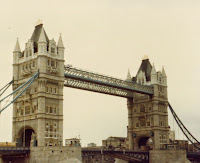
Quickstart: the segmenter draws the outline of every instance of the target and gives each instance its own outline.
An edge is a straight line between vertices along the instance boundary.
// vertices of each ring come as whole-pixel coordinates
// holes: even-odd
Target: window
[[[31,107],[27,106],[25,108],[25,115],[31,114],[30,113],[30,108]]]
[[[46,113],[48,113],[48,106],[46,106]]]
[[[147,126],[150,126],[150,122],[147,122]]]
[[[140,107],[140,112],[145,112],[145,106],[142,104]]]
[[[50,132],[54,131],[53,130],[53,126],[51,124],[50,126]]]
[[[55,61],[52,60],[51,62],[51,66],[54,67],[55,65]]]
[[[139,127],[139,123],[136,123],[136,127]]]
[[[52,107],[50,107],[50,111],[48,112],[53,113],[53,111]]]
[[[21,109],[21,115],[24,115],[24,111],[25,110]]]
[[[146,126],[146,122],[143,118],[140,122],[141,126],[142,127]]]
[[[55,53],[55,48],[53,47],[51,47],[51,53]]]
[[[163,122],[161,120],[160,122],[160,126],[163,126]]]

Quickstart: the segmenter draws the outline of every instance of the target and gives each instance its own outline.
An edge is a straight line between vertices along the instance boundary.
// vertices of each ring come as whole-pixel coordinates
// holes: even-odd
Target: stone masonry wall
[[[81,163],[82,161],[81,147],[65,147],[67,146],[59,147],[52,146],[50,147],[31,147],[30,156],[30,162],[33,163]]]
[[[149,163],[192,163],[187,159],[186,155],[186,151],[184,150],[151,150],[150,153],[150,158]]]

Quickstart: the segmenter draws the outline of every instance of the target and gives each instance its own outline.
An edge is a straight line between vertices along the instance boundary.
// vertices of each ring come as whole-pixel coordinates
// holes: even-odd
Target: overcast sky
[[[0,88],[12,79],[12,61],[13,51],[18,36],[22,51],[26,43],[32,34],[37,20],[42,19],[46,33],[50,39],[54,38],[57,42],[60,33],[62,33],[63,40],[65,47],[65,64],[71,64],[76,67],[125,79],[129,68],[132,76],[135,76],[144,55],[148,55],[151,63],[154,63],[157,71],[164,66],[168,79],[168,96],[171,104],[180,118],[188,129],[200,140],[200,130],[199,126],[200,120],[199,104],[200,98],[199,94],[200,90],[200,28],[200,0],[108,0],[59,0],[55,1],[49,0],[20,0],[16,1],[6,0],[8,1],[0,0],[0,18],[1,22],[0,29],[0,45],[1,49],[0,70],[1,79]],[[68,88],[64,88],[64,138],[71,138],[80,135],[83,146],[91,142],[101,145],[101,140],[105,139],[110,136],[126,136],[127,116],[126,98],[116,97]],[[3,112],[0,118],[0,142],[5,141],[11,141],[12,121],[12,106]],[[179,133],[179,138],[183,138]]]

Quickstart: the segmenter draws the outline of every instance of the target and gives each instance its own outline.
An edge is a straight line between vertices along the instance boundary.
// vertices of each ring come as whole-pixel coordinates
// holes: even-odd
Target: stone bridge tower
[[[31,37],[25,45],[25,49],[21,52],[18,39],[13,53],[13,72],[14,78],[13,91],[22,84],[39,71],[39,77],[32,84],[24,94],[14,103],[13,108],[13,130],[12,128],[13,141],[16,141],[18,146],[29,146],[30,144],[31,136],[34,132],[36,142],[38,146],[57,146],[61,145],[63,138],[63,95],[64,73],[64,48],[63,41],[60,35],[57,45],[54,39],[50,40],[49,39],[43,27],[43,23],[35,26],[35,29]]]
[[[136,77],[131,78],[130,73],[128,73],[127,79],[142,85],[152,85],[154,89],[154,93],[152,97],[136,93],[135,94],[133,99],[128,99],[127,103],[128,111],[128,135],[129,149],[137,149],[143,146],[148,146],[153,149],[159,149],[163,147],[163,145],[169,143],[169,135],[168,116],[168,112],[167,107],[168,107],[167,84],[167,77],[164,68],[160,71],[156,72],[154,65],[152,66],[148,58],[144,58],[138,71]]]

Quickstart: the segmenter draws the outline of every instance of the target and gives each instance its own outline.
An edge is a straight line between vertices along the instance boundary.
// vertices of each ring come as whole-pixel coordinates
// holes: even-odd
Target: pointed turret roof
[[[34,46],[34,51],[37,52],[38,47],[38,43],[39,39],[42,29],[43,29],[44,31],[45,38],[48,46],[49,42],[49,39],[45,31],[43,28],[43,25],[44,24],[38,24],[40,25],[36,25],[33,33],[31,37],[32,42],[33,40]]]
[[[136,76],[137,76],[140,71],[144,72],[146,77],[146,81],[150,81],[151,77],[151,72],[152,68],[151,63],[150,63],[148,58],[146,59],[147,58],[143,59],[139,69]]]
[[[154,64],[153,64],[151,72],[151,76],[153,74],[157,74]]]
[[[44,29],[42,28],[39,38],[38,43],[47,43],[47,41],[45,35]]]
[[[162,68],[162,73],[163,77],[167,77],[164,69],[164,65]]]
[[[128,70],[127,76],[126,80],[131,81],[132,80],[129,69]]]
[[[14,52],[21,52],[21,51],[18,38],[17,39],[15,47]]]
[[[63,43],[61,34],[60,34],[58,42],[57,47],[62,48],[64,48],[64,44]]]

